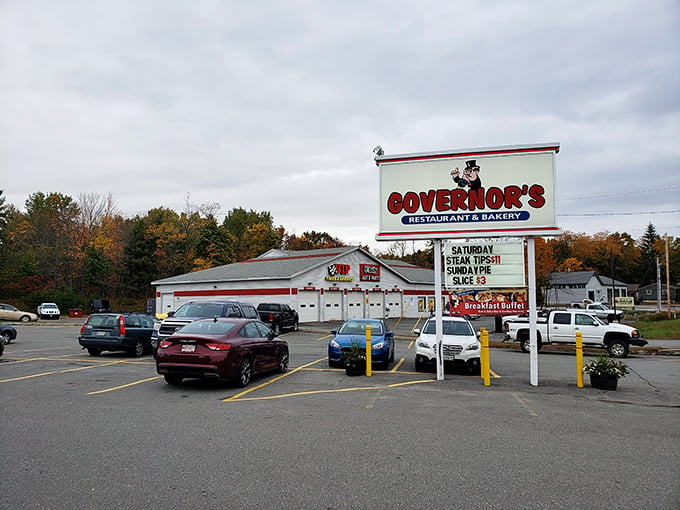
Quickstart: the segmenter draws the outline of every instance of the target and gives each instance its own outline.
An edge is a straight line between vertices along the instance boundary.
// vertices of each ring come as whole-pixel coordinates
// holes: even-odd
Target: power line
[[[642,193],[646,193],[660,191],[664,191],[676,189],[680,189],[680,186],[669,186],[669,187],[638,190],[627,192],[616,193],[603,195],[602,194],[583,196],[561,198],[556,201],[564,201],[577,200],[597,198],[607,198],[612,197],[632,195],[636,195]]]
[[[605,216],[628,215],[632,215],[655,214],[665,214],[676,213],[680,212],[680,210],[671,210],[669,211],[657,211],[635,212],[630,212],[608,213],[584,213],[562,214],[557,214],[557,216],[565,217],[566,216]]]

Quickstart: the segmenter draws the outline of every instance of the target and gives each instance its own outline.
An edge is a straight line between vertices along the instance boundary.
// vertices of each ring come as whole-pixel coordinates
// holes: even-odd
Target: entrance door
[[[299,322],[319,322],[319,291],[315,290],[302,290],[298,292],[298,306]]]

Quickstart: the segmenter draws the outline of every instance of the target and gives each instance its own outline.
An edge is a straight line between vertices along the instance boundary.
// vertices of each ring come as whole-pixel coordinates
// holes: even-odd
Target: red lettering
[[[528,205],[535,208],[539,208],[543,207],[545,203],[545,199],[543,195],[545,191],[542,185],[534,184],[529,189],[529,195],[531,198],[528,203]]]
[[[388,197],[387,206],[388,211],[392,214],[399,214],[401,211],[403,206],[402,197],[400,193],[396,192],[392,192]]]
[[[460,209],[465,210],[468,208],[465,202],[467,194],[464,190],[460,189],[455,189],[451,191],[451,203],[450,208],[455,211]]]
[[[449,190],[443,189],[439,189],[436,193],[436,210],[440,212],[448,210],[450,206],[450,199]]]
[[[415,213],[418,209],[420,204],[419,199],[417,194],[413,192],[408,192],[404,195],[403,202],[403,208],[406,212],[411,213]]]
[[[520,200],[521,194],[521,189],[517,186],[507,186],[504,191],[505,193],[505,208],[509,209],[513,207],[522,208],[522,204]]]
[[[504,194],[502,190],[496,187],[492,187],[487,191],[486,198],[486,203],[489,208],[494,209],[499,209],[503,206],[504,198]]]
[[[485,192],[484,188],[480,188],[475,190],[470,190],[468,193],[468,200],[469,210],[473,211],[476,209],[484,209],[484,200]]]
[[[420,201],[422,205],[423,212],[431,212],[435,197],[435,190],[430,190],[427,192],[420,192]]]

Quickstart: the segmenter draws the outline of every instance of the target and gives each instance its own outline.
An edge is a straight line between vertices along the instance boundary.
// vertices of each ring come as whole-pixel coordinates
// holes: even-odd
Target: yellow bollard
[[[481,373],[485,386],[490,386],[490,364],[489,341],[488,332],[485,328],[481,328]]]
[[[367,325],[365,329],[366,333],[366,342],[365,346],[366,356],[366,376],[372,376],[372,351],[371,330],[371,326]]]
[[[577,382],[577,387],[582,389],[584,385],[583,380],[583,353],[582,334],[580,331],[576,333],[576,360]]]

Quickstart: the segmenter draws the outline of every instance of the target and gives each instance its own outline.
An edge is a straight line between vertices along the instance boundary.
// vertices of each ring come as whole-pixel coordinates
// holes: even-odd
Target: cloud
[[[0,108],[0,157],[2,185],[9,202],[21,207],[29,193],[56,191],[75,197],[81,192],[112,193],[120,208],[131,216],[161,205],[183,211],[188,193],[193,203],[218,202],[225,213],[234,207],[268,211],[290,231],[323,230],[346,241],[372,243],[378,228],[377,173],[370,150],[379,142],[390,154],[559,141],[556,190],[559,213],[676,210],[680,156],[680,56],[680,6],[672,0],[641,6],[633,0],[579,4],[567,1],[538,2],[347,2],[328,4],[308,1],[240,3],[209,1],[38,2],[34,0],[6,0],[0,7]],[[590,232],[623,230],[639,237],[650,221],[672,235],[680,235],[680,214],[559,218],[565,229]],[[584,195],[602,198],[572,200]]]

